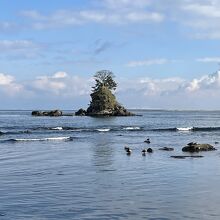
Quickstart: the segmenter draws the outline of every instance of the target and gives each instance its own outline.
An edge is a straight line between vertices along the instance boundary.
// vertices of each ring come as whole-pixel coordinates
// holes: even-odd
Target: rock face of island
[[[134,116],[134,114],[130,112],[117,102],[115,95],[112,92],[112,90],[115,90],[117,85],[113,79],[114,76],[113,73],[107,70],[103,70],[96,73],[94,77],[96,82],[96,84],[93,88],[93,90],[91,94],[90,93],[91,99],[90,106],[86,109],[88,110],[80,109],[75,113],[75,115],[80,116],[85,116],[83,115],[90,116]]]
[[[62,111],[58,110],[53,110],[51,111],[32,111],[32,116],[48,116],[55,117],[62,116],[63,115]]]
[[[184,152],[189,152],[194,153],[192,152],[207,151],[211,151],[216,150],[212,145],[208,144],[201,144],[190,142],[192,143],[188,143],[187,146],[183,147],[182,150]]]

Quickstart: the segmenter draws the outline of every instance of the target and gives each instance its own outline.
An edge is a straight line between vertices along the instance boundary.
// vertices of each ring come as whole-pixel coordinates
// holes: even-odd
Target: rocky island
[[[32,116],[46,116],[55,117],[62,116],[63,115],[62,111],[58,110],[52,110],[50,111],[32,111]]]
[[[85,110],[81,108],[76,112],[75,113],[76,116],[134,116],[134,114],[130,112],[120,104],[118,103],[114,94],[112,92],[116,90],[117,84],[114,80],[114,74],[110,71],[106,70],[102,70],[102,71],[97,72],[94,76],[96,83],[94,87],[92,87],[91,100],[89,107]]]

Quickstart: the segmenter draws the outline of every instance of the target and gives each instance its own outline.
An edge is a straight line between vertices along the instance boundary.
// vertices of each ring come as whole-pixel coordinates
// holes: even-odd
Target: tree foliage
[[[114,76],[113,72],[112,72],[108,70],[103,70],[96,72],[96,74],[94,76],[94,80],[95,78],[96,83],[94,87],[92,87],[94,92],[99,90],[100,88],[104,86],[108,88],[110,90],[115,90],[117,86],[117,84],[114,80]]]

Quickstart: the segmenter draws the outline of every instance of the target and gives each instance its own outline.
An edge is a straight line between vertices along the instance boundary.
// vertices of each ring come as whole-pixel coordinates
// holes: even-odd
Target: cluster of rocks
[[[62,116],[63,115],[62,111],[58,110],[53,110],[51,111],[32,111],[32,116],[48,116],[55,117]]]
[[[212,151],[217,149],[212,146],[213,145],[207,144],[200,144],[193,142],[191,142],[186,145],[186,146],[182,148],[182,151],[185,152],[193,153],[203,151]],[[176,156],[172,155],[171,158],[179,159],[192,158],[201,158],[204,156],[200,155],[178,155]],[[151,148],[147,148],[149,149],[143,149],[142,152],[142,156],[146,156],[146,153],[153,153],[153,149]],[[163,148],[159,148],[159,150],[168,151],[174,151],[174,148],[170,147],[161,147]],[[132,149],[131,148],[126,146],[124,148],[127,153],[127,155],[131,155],[132,151]],[[144,142],[149,144],[150,143],[150,139],[148,137],[147,141],[145,140]],[[219,142],[215,142],[216,144]]]
[[[120,105],[115,105],[115,107],[114,108],[110,108],[101,110],[98,110],[98,111],[93,108],[90,107],[86,110],[85,110],[81,108],[76,112],[75,113],[76,116],[132,116],[136,115],[130,112],[122,106]]]
[[[217,149],[212,146],[213,145],[207,144],[200,144],[193,142],[191,142],[189,143],[184,147],[182,149],[183,152],[193,152],[191,153],[195,152],[206,151],[212,151]]]

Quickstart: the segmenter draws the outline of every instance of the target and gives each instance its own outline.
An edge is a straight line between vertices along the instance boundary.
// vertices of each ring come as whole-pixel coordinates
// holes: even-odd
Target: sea
[[[86,117],[74,116],[52,117],[31,117],[31,111],[6,111],[0,111],[0,220],[45,220],[49,219],[58,220],[146,220],[176,220],[181,219],[220,220],[220,149],[220,111],[179,111],[157,110],[130,110],[141,116],[127,117]],[[204,157],[177,159],[170,156],[192,155],[190,153],[182,152],[182,148],[190,142],[208,143],[214,146],[217,150],[213,151],[193,153]],[[153,152],[142,156],[142,150],[152,148]],[[125,146],[132,148],[132,153],[128,156],[124,149]],[[163,147],[172,147],[175,151],[166,151],[158,150]],[[148,137],[151,143],[144,142]]]

